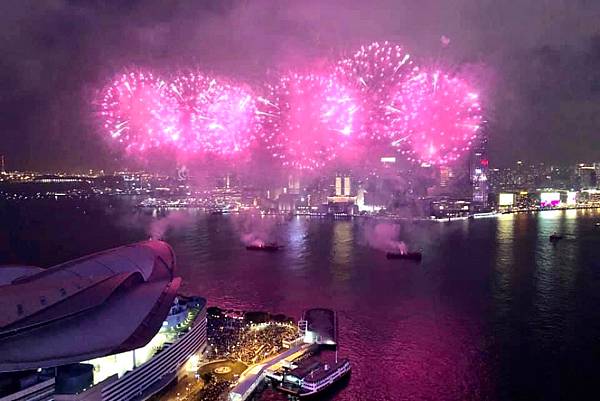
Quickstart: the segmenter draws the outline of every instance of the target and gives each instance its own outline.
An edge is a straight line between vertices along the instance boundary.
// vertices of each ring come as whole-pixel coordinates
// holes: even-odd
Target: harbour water
[[[400,237],[410,249],[423,248],[423,263],[386,259],[384,252],[369,247],[365,234],[373,219],[344,220],[267,218],[255,223],[233,216],[215,216],[187,210],[172,218],[134,209],[129,202],[104,200],[80,202],[40,202],[5,206],[0,210],[0,263],[20,263],[47,266],[94,251],[147,238],[151,232],[160,231],[176,250],[184,292],[204,295],[211,305],[248,310],[264,310],[299,317],[304,309],[321,306],[338,311],[340,355],[350,357],[354,368],[348,384],[329,397],[335,400],[549,400],[594,398],[597,362],[600,358],[600,226],[600,212],[593,210],[552,211],[446,223],[426,222],[400,222]],[[286,246],[277,253],[247,252],[241,238],[249,230],[260,230]],[[282,394],[267,390],[259,398],[263,400],[285,400]],[[554,231],[566,236],[554,245],[547,239]]]

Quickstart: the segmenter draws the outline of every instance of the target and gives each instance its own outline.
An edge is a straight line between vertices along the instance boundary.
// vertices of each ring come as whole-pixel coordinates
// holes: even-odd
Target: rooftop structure
[[[160,328],[171,307],[181,280],[175,276],[175,256],[169,245],[160,241],[147,241],[102,252],[71,261],[46,269],[31,267],[0,267],[0,372],[16,371],[58,366],[131,350],[144,346],[153,338]]]

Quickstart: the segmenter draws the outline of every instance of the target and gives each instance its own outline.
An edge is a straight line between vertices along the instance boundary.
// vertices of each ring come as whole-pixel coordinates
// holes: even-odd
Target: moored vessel
[[[314,362],[307,366],[301,366],[287,373],[283,382],[279,388],[283,391],[302,398],[307,398],[318,395],[328,390],[350,374],[351,370],[351,365],[349,359],[345,358],[330,364],[321,362],[315,363]]]
[[[422,253],[420,252],[387,252],[386,255],[387,259],[401,259],[410,260],[418,262],[420,262],[422,258]]]

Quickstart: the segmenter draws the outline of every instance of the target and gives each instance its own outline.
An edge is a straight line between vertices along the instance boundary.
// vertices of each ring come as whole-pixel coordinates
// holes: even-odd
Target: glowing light
[[[262,116],[263,128],[262,139],[274,158],[281,160],[283,165],[302,170],[310,170],[322,167],[337,157],[340,151],[347,146],[356,129],[358,118],[357,97],[352,90],[342,84],[331,74],[290,74],[282,76],[277,84],[269,86],[269,95],[265,98],[258,98],[258,113]]]
[[[412,61],[410,56],[402,47],[386,42],[374,42],[361,48],[349,57],[343,59],[338,62],[336,72],[340,78],[361,92],[361,99],[360,106],[364,111],[366,115],[364,122],[360,128],[359,137],[373,141],[387,141],[392,135],[392,127],[389,123],[389,115],[387,111],[395,86],[415,74],[418,70]]]
[[[437,71],[432,72],[422,72],[408,80],[399,84],[388,109],[390,123],[396,136],[391,144],[410,159],[432,165],[443,165],[456,160],[469,149],[478,132],[483,121],[478,97],[464,80]]]
[[[370,155],[391,153],[395,149],[407,159],[424,166],[443,165],[457,160],[470,148],[483,122],[479,93],[461,77],[451,76],[439,70],[419,70],[402,47],[388,42],[374,42],[322,70],[286,74],[267,84],[264,96],[258,96],[247,86],[197,71],[177,73],[170,79],[162,79],[150,72],[140,69],[120,74],[101,92],[100,109],[102,127],[108,138],[123,145],[127,151],[140,154],[152,149],[167,148],[180,156],[202,157],[206,155],[234,158],[261,146],[284,166],[300,170],[312,170],[322,168],[339,158],[348,157],[363,161]],[[379,158],[375,157],[366,162],[377,162]],[[487,160],[481,160],[481,166],[487,166]]]
[[[171,95],[175,98],[179,106],[179,120],[178,129],[181,135],[181,139],[178,143],[179,148],[187,151],[209,153],[224,156],[229,156],[240,152],[248,148],[254,140],[259,121],[256,112],[256,106],[253,95],[249,89],[234,85],[205,75],[199,72],[192,72],[180,76],[173,80],[169,87]]]
[[[121,75],[103,92],[100,111],[103,121],[103,126],[111,138],[123,144],[128,151],[141,152],[152,148],[171,147],[176,149],[181,153],[207,153],[223,156],[228,156],[242,151],[248,148],[254,140],[259,121],[253,94],[248,89],[228,83],[222,82],[197,72],[182,74],[168,83],[149,72],[139,70]]]
[[[156,77],[150,72],[138,70],[121,74],[114,79],[111,84],[101,93],[100,110],[100,115],[102,119],[102,125],[112,139],[124,144],[126,151],[144,151],[162,144],[177,128],[177,104],[170,99],[165,90],[166,84],[162,79]]]

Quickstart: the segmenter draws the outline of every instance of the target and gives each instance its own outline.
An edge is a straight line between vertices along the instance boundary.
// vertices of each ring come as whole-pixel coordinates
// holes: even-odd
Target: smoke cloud
[[[368,245],[375,249],[386,252],[390,252],[394,251],[404,253],[408,251],[406,244],[398,239],[400,232],[400,225],[384,222],[378,222],[380,223],[366,225],[364,229],[364,236]]]
[[[239,233],[241,242],[246,246],[250,245],[259,246],[272,242],[276,242],[276,238],[274,232],[276,221],[275,219],[267,217],[261,217],[259,213],[255,212],[247,212],[235,217],[235,226]]]
[[[185,212],[178,211],[170,213],[164,217],[160,217],[152,221],[149,227],[149,231],[148,233],[151,239],[158,240],[164,240],[166,235],[170,230],[183,228],[190,224],[191,224],[192,220],[189,215]]]

